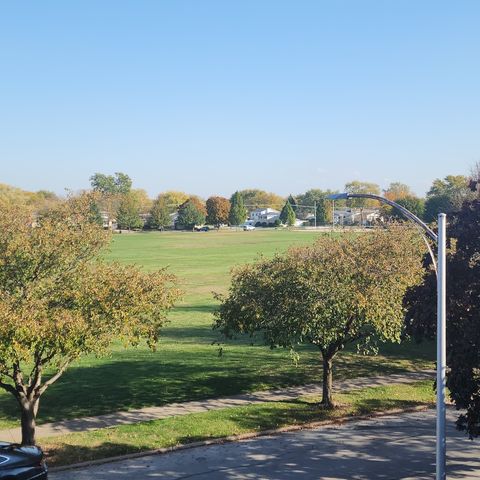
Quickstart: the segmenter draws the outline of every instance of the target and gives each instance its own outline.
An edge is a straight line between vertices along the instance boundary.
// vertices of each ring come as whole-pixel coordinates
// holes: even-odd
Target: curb
[[[326,426],[341,425],[356,421],[371,420],[385,416],[405,413],[420,412],[435,408],[435,405],[421,405],[403,409],[399,408],[391,409],[379,412],[375,412],[370,414],[338,418],[338,419],[313,422],[297,425],[293,425],[272,429],[224,437],[161,448],[157,449],[94,460],[82,462],[74,464],[49,468],[49,472],[54,473],[110,463],[149,456],[159,455],[206,446],[217,445],[272,435],[316,428]]]

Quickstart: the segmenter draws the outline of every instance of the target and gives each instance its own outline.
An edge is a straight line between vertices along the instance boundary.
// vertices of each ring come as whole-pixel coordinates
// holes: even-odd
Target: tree
[[[296,215],[298,203],[297,199],[290,194],[288,198],[287,197],[287,201],[291,206]]]
[[[396,200],[396,204],[397,203],[416,215],[416,216],[423,219],[425,208],[425,200],[414,196],[407,196]],[[395,217],[400,218],[405,218],[396,209],[392,209],[392,213]]]
[[[297,196],[299,206],[300,205],[311,207],[308,209],[298,208],[297,215],[300,218],[305,218],[306,214],[313,212],[311,208],[316,205],[316,221],[317,225],[324,225],[330,223],[332,219],[332,202],[325,197],[332,193],[337,193],[330,190],[311,189],[303,194]],[[345,201],[337,201],[335,205],[341,205]]]
[[[450,213],[447,232],[450,246],[447,256],[447,333],[446,337],[447,365],[447,385],[451,397],[457,408],[466,410],[465,414],[460,416],[457,422],[458,427],[467,431],[472,438],[480,436],[480,315],[480,201],[478,198],[464,203],[460,211]],[[410,289],[405,298],[405,304],[408,309],[407,326],[409,333],[418,340],[436,337],[436,274],[432,267],[420,285]],[[426,257],[426,264],[430,263]]]
[[[247,218],[247,211],[245,207],[242,195],[237,190],[232,196],[230,200],[229,223],[232,225],[239,225],[245,222]]]
[[[394,201],[398,203],[398,200],[406,198],[414,197],[415,196],[408,185],[404,184],[400,182],[392,182],[387,189],[384,190],[384,196],[388,199]]]
[[[272,208],[277,209],[286,202],[284,198],[274,193],[261,190],[257,189],[247,189],[239,192],[243,199],[244,203],[249,209],[264,208]]]
[[[442,212],[447,213],[460,209],[464,201],[472,200],[475,196],[469,187],[470,180],[466,177],[462,175],[448,175],[443,180],[439,179],[434,180],[431,188],[427,193],[427,197],[425,205],[425,220],[431,222],[436,220],[438,213]]]
[[[359,181],[355,180],[345,184],[345,192],[350,193],[371,194],[380,195],[380,188],[377,184],[373,183]],[[379,203],[375,200],[358,198],[350,200],[352,207],[370,207],[375,206]]]
[[[292,207],[288,201],[287,201],[284,206],[280,214],[280,222],[289,226],[293,226],[295,224],[296,218],[295,213]]]
[[[172,220],[170,216],[169,199],[164,195],[160,194],[155,200],[152,205],[149,218],[148,223],[149,228],[155,229],[159,229],[164,228],[172,224]]]
[[[57,381],[72,362],[85,354],[105,354],[114,340],[120,340],[126,345],[137,345],[141,339],[146,339],[151,347],[155,346],[168,311],[180,294],[175,287],[175,278],[164,270],[147,274],[132,266],[124,266],[102,261],[100,253],[110,243],[110,235],[91,219],[91,198],[84,196],[70,199],[33,222],[32,212],[27,208],[0,199],[0,387],[12,394],[18,403],[21,413],[22,445],[35,445],[35,422],[41,397],[52,384]]]
[[[122,195],[117,212],[117,223],[119,228],[129,230],[141,228],[143,227],[143,222],[140,216],[140,206],[137,198],[134,194],[130,193],[128,194]]]
[[[93,190],[106,195],[128,194],[131,191],[132,181],[128,175],[121,172],[116,172],[114,176],[96,173],[90,177],[90,182]]]
[[[166,207],[169,211],[169,213],[173,213],[177,212],[179,207],[191,197],[187,194],[179,191],[168,191],[161,193],[163,200],[164,198],[164,203]]]
[[[232,281],[227,297],[217,296],[221,301],[214,325],[228,339],[238,334],[261,335],[266,344],[275,347],[292,348],[299,344],[312,344],[319,348],[323,364],[323,393],[322,404],[326,407],[332,407],[332,368],[334,356],[350,342],[367,342],[374,339],[399,341],[404,317],[402,298],[406,289],[420,281],[422,270],[421,257],[424,246],[418,232],[405,228],[396,227],[389,230],[376,230],[362,235],[321,236],[314,245],[291,248],[286,254],[278,255],[272,259],[262,259],[256,263],[236,268],[233,272]]]
[[[227,198],[216,196],[208,198],[206,203],[207,215],[207,223],[218,227],[223,224],[227,224],[229,219],[230,206],[230,202]]]
[[[202,225],[205,223],[206,215],[206,210],[202,203],[195,197],[190,197],[185,203],[181,205],[178,212],[177,225],[187,229],[193,229],[197,225]]]

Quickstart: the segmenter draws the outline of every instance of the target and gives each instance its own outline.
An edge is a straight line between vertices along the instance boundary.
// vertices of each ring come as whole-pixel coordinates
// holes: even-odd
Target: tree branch
[[[61,365],[56,374],[54,375],[42,385],[38,387],[35,391],[35,397],[39,397],[45,392],[47,388],[60,378],[65,371],[68,367],[71,362],[71,358],[67,358]]]

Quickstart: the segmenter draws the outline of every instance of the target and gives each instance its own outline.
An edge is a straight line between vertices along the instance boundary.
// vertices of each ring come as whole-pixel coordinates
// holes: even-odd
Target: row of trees
[[[295,196],[290,195],[287,199],[276,194],[258,189],[239,190],[229,199],[218,196],[212,196],[205,202],[197,196],[177,191],[167,191],[162,193],[154,200],[150,199],[145,190],[133,188],[133,182],[127,174],[118,172],[113,175],[95,173],[90,179],[92,190],[101,195],[97,203],[98,211],[106,212],[110,218],[115,218],[120,228],[129,229],[137,229],[145,227],[155,229],[165,227],[172,223],[171,214],[179,212],[183,225],[201,224],[205,222],[214,225],[227,224],[237,225],[244,222],[246,218],[245,210],[249,211],[261,207],[282,210],[282,224],[292,224],[293,216],[288,217],[289,204],[297,218],[301,220],[312,220],[312,213],[316,216],[317,226],[332,223],[332,202],[326,200],[326,196],[335,192],[330,190],[312,189]],[[399,182],[392,183],[382,191],[379,185],[367,182],[353,181],[346,184],[343,190],[353,193],[367,193],[382,194],[388,198],[401,204],[421,218],[429,222],[434,221],[440,211],[450,212],[459,209],[464,201],[473,199],[467,177],[462,175],[450,175],[442,179],[436,179],[424,198],[417,197],[412,191],[409,186]],[[29,192],[0,183],[0,197],[7,198],[19,204],[31,206],[38,214],[56,206],[61,200],[56,194],[47,191]],[[375,201],[359,199],[349,201],[348,206],[360,208],[379,207]],[[396,217],[397,213],[385,205],[382,209],[384,217]],[[336,208],[346,206],[346,202],[336,202]],[[230,211],[234,197],[236,205],[232,213]],[[238,207],[239,197],[244,205]]]

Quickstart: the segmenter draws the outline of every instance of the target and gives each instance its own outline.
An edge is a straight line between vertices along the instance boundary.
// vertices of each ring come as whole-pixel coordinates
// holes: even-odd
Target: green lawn
[[[218,346],[213,343],[220,338],[211,330],[212,312],[215,306],[211,291],[225,292],[229,283],[229,272],[232,266],[254,260],[260,254],[269,256],[286,249],[289,245],[312,242],[319,233],[314,232],[258,230],[250,232],[217,232],[197,233],[175,232],[124,234],[114,236],[108,259],[140,265],[149,271],[167,265],[179,278],[186,295],[170,316],[171,322],[165,329],[157,352],[152,352],[145,348],[126,349],[117,344],[108,358],[86,357],[71,367],[67,372],[42,398],[38,419],[39,423],[140,407],[233,394],[246,391],[319,381],[322,377],[318,352],[311,348],[302,348],[299,366],[294,365],[287,351],[270,349],[263,346],[250,346],[247,340],[230,343],[225,349],[222,357],[218,357]],[[367,357],[350,351],[340,354],[334,368],[335,378],[341,378],[401,371],[432,366],[433,345],[414,345],[386,345],[379,356]],[[16,425],[18,417],[17,406],[7,393],[0,393],[0,429]]]
[[[434,404],[434,394],[431,382],[417,382],[411,385],[395,385],[383,387],[364,388],[336,396],[335,400],[340,403],[339,409],[325,410],[318,406],[318,397],[303,397],[294,401],[264,403],[172,417],[166,419],[116,427],[46,439],[42,443],[50,466],[63,465],[137,452],[191,443],[196,441],[265,430],[317,421],[332,420],[359,415],[363,415],[394,408],[405,408]]]

